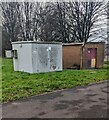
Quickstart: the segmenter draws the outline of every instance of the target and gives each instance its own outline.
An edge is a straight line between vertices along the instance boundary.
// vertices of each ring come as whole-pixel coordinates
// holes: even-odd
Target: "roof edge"
[[[32,43],[33,45],[33,43],[40,44],[62,44],[62,42],[50,42],[38,41],[18,41],[16,42],[12,42],[12,44],[28,44]]]

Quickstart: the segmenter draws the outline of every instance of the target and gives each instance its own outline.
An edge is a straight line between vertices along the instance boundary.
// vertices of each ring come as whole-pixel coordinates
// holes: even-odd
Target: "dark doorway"
[[[96,64],[97,60],[96,57],[97,59],[96,55],[97,57],[97,48],[88,48],[87,54],[88,58],[87,65],[88,68],[96,68]]]

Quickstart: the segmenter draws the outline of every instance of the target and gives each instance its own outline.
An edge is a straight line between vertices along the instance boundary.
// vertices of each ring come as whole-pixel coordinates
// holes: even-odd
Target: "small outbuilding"
[[[14,67],[14,71],[21,71],[31,73],[38,73],[45,72],[58,71],[62,71],[62,43],[52,42],[53,43],[49,42],[42,42],[26,41],[20,41],[18,42],[12,42],[13,57]]]
[[[63,56],[63,68],[66,69],[71,68],[69,69],[77,67],[79,69],[83,69],[98,68],[102,67],[104,63],[104,47],[105,43],[103,42],[88,42],[84,45],[83,43],[73,43],[63,44],[62,48]]]
[[[5,57],[8,58],[12,58],[12,50],[5,50]]]

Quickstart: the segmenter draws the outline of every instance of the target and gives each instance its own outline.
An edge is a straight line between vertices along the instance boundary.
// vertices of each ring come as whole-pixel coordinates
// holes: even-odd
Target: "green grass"
[[[2,59],[0,57],[0,102],[2,98]]]
[[[86,85],[90,83],[97,82],[103,80],[107,80],[107,72],[106,65],[104,68],[95,70],[65,70],[62,72],[41,73],[39,74],[32,74],[20,72],[15,72],[13,71],[13,67],[12,60],[10,59],[3,59],[2,62],[2,102],[6,102],[11,101],[22,98],[26,98],[26,97],[48,92],[61,89],[70,88],[75,86]]]

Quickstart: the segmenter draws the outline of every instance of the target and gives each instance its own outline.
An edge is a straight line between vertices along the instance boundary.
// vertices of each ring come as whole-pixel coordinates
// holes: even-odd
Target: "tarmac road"
[[[12,102],[10,103],[6,103],[2,105],[2,117],[5,118],[29,118],[28,120],[31,118],[105,118],[109,117],[107,115],[108,106],[107,95],[109,95],[109,86],[109,81],[104,81],[106,82],[95,83],[97,84],[92,84],[87,86],[77,87],[71,89],[67,89],[59,91],[54,92],[47,94],[36,96],[21,100]]]

